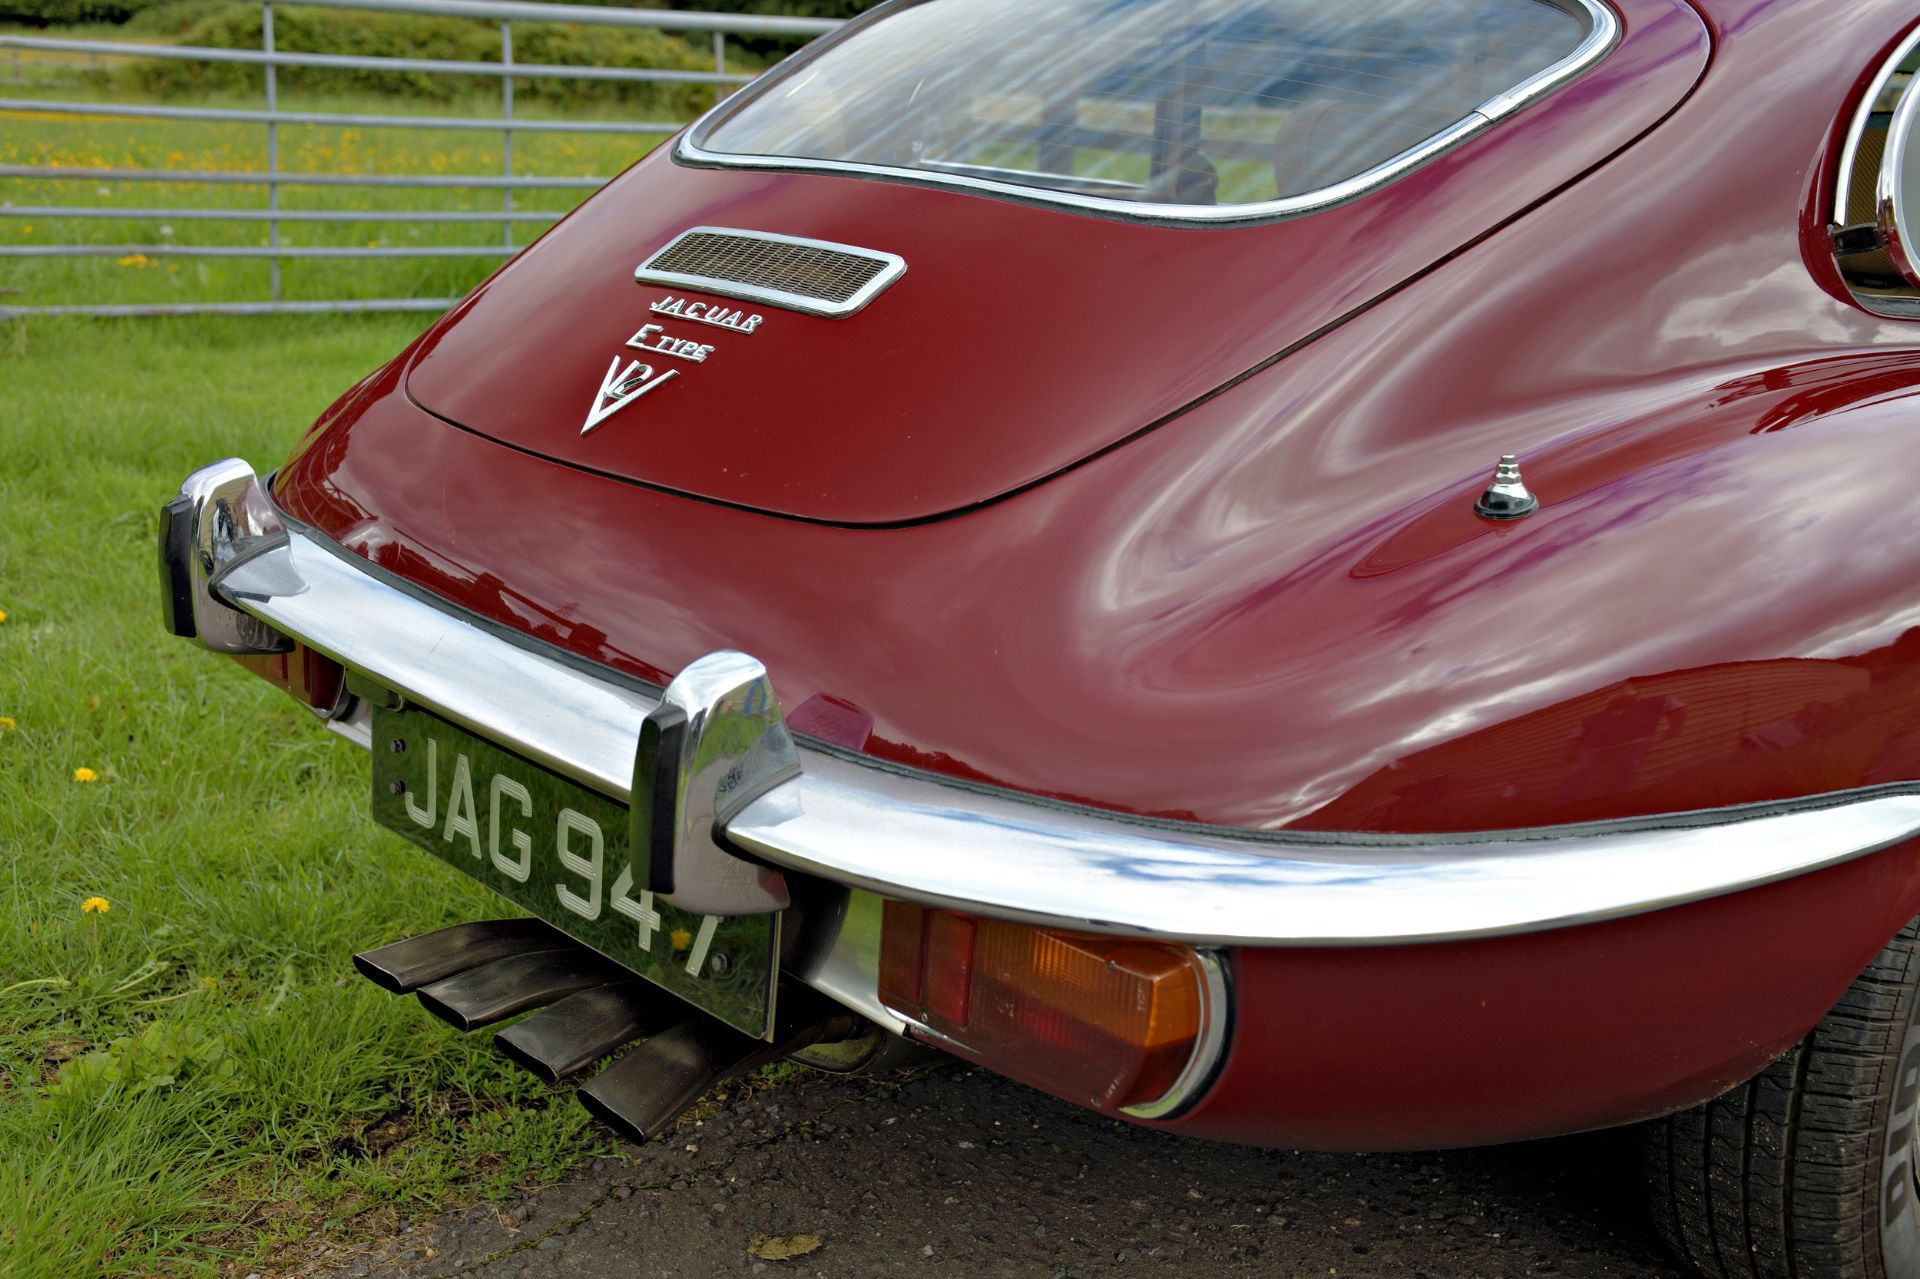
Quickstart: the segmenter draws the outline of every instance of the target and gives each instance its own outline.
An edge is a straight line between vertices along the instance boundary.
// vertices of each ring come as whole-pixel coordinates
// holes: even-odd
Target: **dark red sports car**
[[[781,1054],[848,1068],[918,1040],[1097,1110],[1185,1134],[1298,1147],[1381,1149],[1500,1142],[1644,1121],[1654,1205],[1670,1241],[1707,1276],[1920,1277],[1915,1150],[1920,1051],[1920,103],[1915,5],[1879,0],[894,0],[779,67],[622,175],[329,409],[269,478],[234,460],[196,472],[166,509],[161,553],[167,626],[280,682],[371,753],[373,818],[501,892],[517,913],[359,955],[365,973],[465,1028],[505,1021],[501,1048],[556,1080],[628,1050],[580,1088],[586,1104],[636,1138],[658,1132],[716,1078]]]

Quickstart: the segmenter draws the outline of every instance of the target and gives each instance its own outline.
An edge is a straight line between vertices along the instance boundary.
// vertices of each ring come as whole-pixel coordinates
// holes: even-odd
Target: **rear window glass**
[[[1616,31],[1612,14],[1593,0],[960,0],[921,0],[880,14],[788,63],[725,105],[698,128],[685,152],[695,159],[863,169],[1094,203],[1244,211],[1310,201],[1314,195],[1390,176],[1578,70],[1602,53]]]

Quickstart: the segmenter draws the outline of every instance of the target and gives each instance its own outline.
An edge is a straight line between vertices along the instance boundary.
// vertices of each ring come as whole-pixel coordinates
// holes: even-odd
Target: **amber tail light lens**
[[[235,655],[234,660],[300,700],[313,709],[330,713],[337,707],[343,694],[344,672],[339,663],[297,643],[291,652],[277,654]]]
[[[1064,933],[888,901],[884,914],[879,993],[884,1004],[996,1071],[1104,1110],[1147,1105],[1167,1095],[1193,1057],[1207,1011],[1206,978],[1200,958],[1192,948],[1134,940]]]

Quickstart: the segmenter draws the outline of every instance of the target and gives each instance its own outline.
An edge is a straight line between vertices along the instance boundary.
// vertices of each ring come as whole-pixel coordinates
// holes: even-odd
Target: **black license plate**
[[[373,721],[373,819],[400,834],[563,932],[747,1034],[766,1038],[771,1032],[778,947],[779,915],[727,917],[695,915],[673,908],[635,885],[631,863],[627,807],[423,711],[375,709]]]

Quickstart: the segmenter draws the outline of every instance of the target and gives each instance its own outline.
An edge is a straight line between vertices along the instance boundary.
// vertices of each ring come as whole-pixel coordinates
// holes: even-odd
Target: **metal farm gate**
[[[716,94],[753,78],[726,68],[729,36],[811,37],[840,25],[827,20],[683,11],[654,11],[498,0],[299,0],[302,9],[369,10],[485,20],[498,25],[499,62],[291,52],[275,48],[275,0],[261,0],[262,38],[259,50],[0,34],[0,71],[10,50],[17,84],[21,52],[85,55],[94,67],[104,60],[135,58],[250,64],[264,69],[264,104],[258,109],[166,105],[83,97],[0,97],[0,121],[52,116],[210,122],[265,129],[264,171],[0,163],[0,194],[13,179],[255,187],[264,195],[258,207],[141,207],[0,203],[0,218],[58,223],[67,219],[161,219],[188,223],[233,222],[265,224],[262,244],[0,244],[0,258],[104,256],[140,260],[181,257],[266,259],[270,263],[269,296],[260,300],[111,305],[77,299],[57,305],[0,306],[0,318],[28,315],[260,314],[341,311],[442,311],[457,299],[413,297],[288,300],[282,296],[281,262],[290,259],[412,257],[505,258],[516,251],[515,225],[552,223],[566,211],[517,207],[514,193],[526,189],[598,188],[611,176],[535,176],[516,173],[513,144],[516,133],[672,133],[684,121],[562,120],[515,117],[515,80],[541,78],[717,86]],[[351,173],[291,170],[280,167],[281,128],[296,125],[324,125],[386,130],[431,129],[498,133],[503,144],[499,173]],[[279,103],[277,69],[285,67],[449,74],[498,80],[498,117],[284,110]],[[515,62],[513,36],[515,22],[565,23],[707,34],[711,41],[712,71]],[[290,224],[347,222],[493,225],[500,231],[494,243],[374,246],[285,244],[282,230]],[[499,210],[305,210],[282,199],[295,190],[322,187],[499,190]]]

